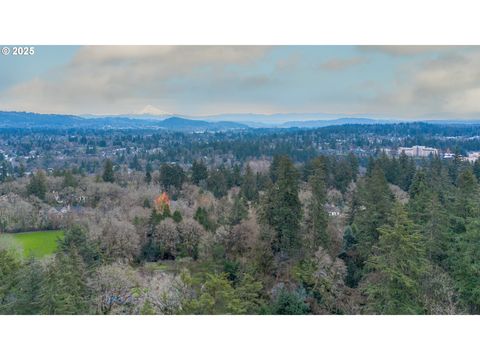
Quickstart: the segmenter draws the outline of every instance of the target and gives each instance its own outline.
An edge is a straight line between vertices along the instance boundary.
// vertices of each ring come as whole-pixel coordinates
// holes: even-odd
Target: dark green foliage
[[[151,172],[147,170],[145,174],[145,178],[144,179],[147,184],[150,184],[152,180]]]
[[[47,268],[40,293],[40,310],[42,314],[62,314],[66,315],[85,314],[89,314],[89,294],[86,282],[86,274],[85,265],[76,248],[72,245],[66,252],[60,252],[56,254],[55,259]]]
[[[421,170],[418,170],[415,175],[412,183],[409,190],[410,200],[408,204],[409,213],[411,214],[412,218],[416,220],[419,223],[426,223],[427,219],[427,215],[426,208],[428,204],[430,199],[434,196],[430,185],[427,180],[427,176],[425,172]]]
[[[263,200],[262,212],[261,217],[263,222],[272,227],[275,233],[275,237],[271,245],[274,252],[284,255],[293,255],[300,249],[299,234],[300,222],[302,218],[302,209],[300,201],[298,197],[298,172],[289,158],[285,156],[275,158],[272,164],[271,176],[274,181]]]
[[[12,293],[15,298],[15,302],[11,308],[11,312],[17,314],[34,315],[40,313],[41,309],[41,290],[44,279],[44,270],[42,265],[34,258],[29,258],[18,272],[16,279],[16,283]]]
[[[75,188],[78,186],[78,182],[73,175],[71,171],[67,170],[66,172],[65,170],[64,177],[63,184],[62,184],[64,188],[69,187]]]
[[[243,179],[241,185],[241,194],[246,200],[250,201],[254,201],[258,200],[258,191],[256,178],[251,169],[249,165],[247,165]]]
[[[407,214],[401,205],[396,205],[392,215],[391,224],[382,225],[378,230],[380,234],[378,242],[374,247],[367,263],[367,269],[373,273],[368,276],[369,281],[365,288],[368,298],[368,309],[377,314],[422,314],[423,310],[420,281],[427,268],[427,263],[424,243],[412,221],[408,219]]]
[[[145,169],[145,177],[144,179],[147,184],[150,184],[152,180],[152,176],[151,174],[153,170],[152,165],[150,162],[147,162]]]
[[[114,179],[113,162],[109,159],[108,158],[105,162],[103,171],[102,178],[104,182],[108,182],[112,183],[116,180]]]
[[[433,194],[430,198],[426,200],[425,215],[415,214],[413,218],[420,227],[422,235],[425,240],[427,254],[430,259],[440,265],[444,264],[452,235],[452,231],[449,227],[449,215],[437,194]]]
[[[155,208],[153,208],[149,220],[149,225],[153,227],[156,225],[158,225],[163,219],[163,214],[158,212],[157,211]]]
[[[455,214],[460,217],[464,219],[470,217],[474,217],[479,215],[478,196],[477,185],[477,181],[470,167],[459,173],[457,181],[457,185],[458,193],[456,197],[455,208]]]
[[[352,249],[353,249],[356,244],[356,240],[354,231],[351,226],[346,226],[344,231],[343,238],[343,253],[346,253]]]
[[[132,160],[129,166],[132,169],[136,171],[142,171],[142,166],[139,160],[137,155],[135,155]]]
[[[162,251],[159,243],[156,239],[158,235],[156,232],[155,226],[158,224],[153,222],[152,216],[149,221],[148,228],[145,238],[145,242],[143,244],[141,248],[140,255],[140,260],[149,261],[157,261],[161,257]],[[161,221],[159,219],[158,223]]]
[[[237,194],[234,198],[232,207],[231,211],[229,215],[229,221],[230,225],[236,225],[240,223],[240,222],[248,217],[248,210],[247,205],[244,198],[238,195]]]
[[[30,178],[30,181],[27,187],[27,191],[29,195],[33,195],[43,200],[45,197],[47,190],[47,185],[45,173],[42,171],[37,171],[37,173],[36,174],[32,174]]]
[[[6,250],[0,249],[0,313],[11,313],[11,307],[15,304],[12,304],[15,300],[11,293],[17,282],[17,274],[19,270],[21,265],[17,259],[14,253]]]
[[[265,129],[226,133],[172,134],[163,132],[80,130],[54,133],[44,130],[36,132],[6,131],[0,137],[8,152],[23,157],[33,150],[40,150],[46,156],[11,163],[0,153],[0,229],[4,232],[66,227],[65,238],[60,241],[56,257],[40,261],[0,251],[0,314],[89,314],[98,309],[96,281],[111,259],[104,258],[101,250],[117,246],[116,233],[108,238],[91,216],[114,218],[135,229],[134,256],[118,259],[122,264],[114,275],[122,279],[125,269],[142,278],[142,286],[136,291],[129,310],[136,313],[255,314],[447,314],[457,313],[480,314],[480,213],[478,187],[480,162],[470,163],[462,157],[468,152],[480,149],[480,127],[476,126],[412,124],[331,127],[319,129]],[[160,304],[168,301],[151,291],[161,273],[179,275],[185,267],[192,273],[191,278],[173,282],[176,308],[160,311]],[[436,156],[414,158],[382,150],[419,144],[444,150],[457,148],[454,160]],[[171,214],[169,209],[152,209],[157,181],[171,195],[174,208],[182,209]],[[97,149],[117,155],[103,163],[99,156],[85,156],[85,150],[93,155]],[[334,205],[342,212],[339,217],[327,217],[325,206]],[[98,181],[118,182],[118,186],[94,184],[93,173]],[[269,173],[263,171],[264,161],[274,158]],[[60,216],[56,210],[71,204],[70,212]],[[26,172],[34,172],[28,179],[17,181]],[[203,192],[211,192],[218,200],[203,201],[211,195]],[[78,226],[76,222],[91,226],[90,231]],[[35,169],[49,168],[49,176]],[[208,159],[209,169],[197,159]],[[116,153],[111,146],[125,149]],[[55,198],[46,195],[55,190]],[[256,174],[248,164],[255,164]]]
[[[213,193],[216,198],[220,198],[226,195],[228,190],[227,184],[227,180],[224,172],[220,169],[216,169],[218,170],[211,171],[207,180],[207,189]]]
[[[301,290],[289,290],[282,288],[276,296],[273,302],[270,307],[269,312],[275,315],[305,315],[309,313],[310,309],[309,305],[305,302],[306,296]]]
[[[336,188],[343,193],[345,193],[350,183],[354,178],[356,174],[353,173],[352,164],[345,160],[337,162],[335,167],[333,169],[333,177],[334,175],[333,183]]]
[[[448,246],[448,242],[450,234],[448,213],[445,209],[445,206],[441,203],[441,199],[428,179],[427,174],[422,170],[418,170],[416,173],[409,191],[410,196],[410,200],[407,207],[410,217],[416,224],[420,225],[420,231],[425,241],[427,254],[430,260],[434,261],[438,264],[442,263],[446,255],[445,251]]]
[[[409,189],[415,173],[415,165],[413,159],[406,156],[405,153],[401,153],[399,160],[399,176],[397,184],[405,191],[408,191]]]
[[[480,314],[480,225],[480,221],[475,219],[467,225],[467,231],[457,238],[449,250],[449,268],[456,282],[457,289],[460,294],[462,304],[467,308],[469,313]]]
[[[328,220],[328,215],[325,209],[326,199],[327,195],[326,190],[326,175],[324,172],[324,168],[321,159],[317,159],[314,163],[313,173],[309,178],[309,183],[312,193],[312,198],[309,207],[311,222],[311,228],[313,240],[312,249],[314,251],[320,246],[328,249],[330,245],[327,232]]]
[[[165,188],[174,187],[181,190],[182,185],[186,178],[185,174],[183,170],[179,165],[175,164],[162,164],[160,171],[160,182]]]
[[[214,274],[206,274],[206,281],[196,286],[196,281],[188,275],[184,275],[183,279],[186,284],[193,285],[196,291],[193,297],[185,299],[182,305],[182,313],[187,314],[203,314],[207,315],[224,314],[253,314],[258,313],[263,304],[261,294],[262,284],[248,275],[244,275],[238,285],[234,287],[227,274],[223,273],[218,275]]]
[[[367,175],[370,176],[375,166],[377,166],[383,171],[384,175],[388,182],[399,186],[402,190],[407,191],[409,190],[415,174],[415,162],[412,157],[408,157],[403,151],[398,158],[390,157],[383,151],[377,159],[370,158],[367,170]]]
[[[359,255],[363,258],[367,257],[371,252],[372,248],[378,240],[379,236],[379,228],[388,222],[394,202],[393,195],[389,188],[383,172],[377,164],[373,169],[371,175],[366,178],[364,183],[359,187],[359,209],[355,216],[354,223],[357,229],[356,233]]]
[[[25,176],[26,169],[25,168],[25,164],[22,162],[21,162],[18,168],[18,177],[20,177],[20,178]]]
[[[151,208],[151,201],[147,198],[145,198],[143,202],[143,207],[146,208]]]
[[[227,181],[227,187],[230,188],[240,186],[242,181],[241,174],[241,170],[240,166],[237,164],[235,165],[234,165],[232,169],[224,169],[225,174]]]
[[[164,219],[170,217],[171,217],[171,213],[170,208],[169,206],[165,206],[163,210],[162,218]]]
[[[205,181],[208,177],[208,170],[204,163],[202,162],[197,162],[195,159],[192,164],[192,178],[191,176],[192,181],[195,185],[199,185],[201,181]]]
[[[350,152],[348,155],[347,160],[350,167],[350,172],[352,176],[352,180],[355,181],[357,180],[357,177],[359,169],[359,162],[357,158],[354,154]]]
[[[198,207],[195,213],[194,218],[197,222],[203,226],[207,231],[214,231],[216,227],[215,224],[210,218],[208,214],[207,210],[201,207]]]
[[[182,217],[181,213],[177,210],[175,210],[172,216],[172,218],[176,223],[180,223],[182,221]]]
[[[81,258],[84,263],[88,266],[92,266],[101,263],[101,253],[99,249],[92,243],[88,241],[87,232],[82,226],[74,224],[68,229],[66,231],[63,239],[59,240],[58,249],[66,253],[73,247]]]
[[[224,262],[223,270],[226,275],[227,273],[227,279],[233,283],[237,281],[239,275],[240,267],[240,263],[236,261],[232,261],[227,259]]]

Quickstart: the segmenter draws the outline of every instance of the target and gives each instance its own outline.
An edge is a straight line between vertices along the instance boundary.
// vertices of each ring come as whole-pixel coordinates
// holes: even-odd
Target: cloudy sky
[[[110,114],[171,113],[196,116],[229,113],[319,113],[357,115],[385,118],[419,119],[426,118],[480,118],[480,47],[398,46],[276,46],[272,47],[246,46],[109,46],[76,47],[71,46],[39,46],[34,56],[0,56],[0,110],[32,111],[46,113],[93,114]]]

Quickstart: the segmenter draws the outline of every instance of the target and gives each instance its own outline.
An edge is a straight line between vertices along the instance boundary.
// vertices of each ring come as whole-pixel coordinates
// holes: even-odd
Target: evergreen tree
[[[431,188],[427,180],[427,174],[422,170],[418,170],[415,175],[409,190],[410,200],[408,204],[409,213],[411,214],[411,218],[418,224],[425,224],[427,220],[427,214],[426,209],[433,195]]]
[[[207,187],[209,191],[211,191],[216,198],[220,198],[226,195],[228,191],[227,184],[227,180],[226,180],[224,172],[218,169],[211,172],[207,180]]]
[[[104,165],[104,169],[103,171],[102,178],[104,182],[108,182],[113,183],[115,179],[114,180],[113,162],[109,159],[107,159]]]
[[[74,188],[78,186],[78,182],[77,181],[70,170],[66,170],[64,174],[64,177],[62,186],[65,188],[70,187]]]
[[[21,178],[25,176],[25,172],[26,172],[25,166],[23,162],[21,162],[18,169],[18,177],[20,177]]]
[[[305,315],[310,312],[310,308],[306,301],[306,294],[300,290],[294,291],[290,291],[284,288],[280,290],[271,306],[270,311],[272,314],[281,315]]]
[[[246,200],[250,201],[254,201],[258,200],[258,192],[256,178],[254,174],[249,165],[248,164],[245,171],[245,175],[243,177],[241,185],[241,194]]]
[[[75,224],[66,230],[64,237],[58,241],[58,246],[59,250],[64,252],[68,252],[71,247],[74,247],[84,262],[88,266],[92,266],[100,263],[101,259],[100,249],[96,247],[94,242],[89,242],[86,230],[80,225]]]
[[[452,275],[455,280],[457,289],[460,295],[461,302],[469,313],[480,314],[480,241],[480,221],[476,219],[468,223],[466,232],[458,237],[454,243],[449,249],[449,269]]]
[[[240,186],[241,184],[242,177],[241,176],[241,169],[239,165],[235,165],[232,170],[229,183],[229,187]]]
[[[379,240],[367,262],[367,269],[373,272],[369,278],[370,280],[366,288],[368,300],[368,307],[374,314],[419,314],[423,313],[421,286],[420,281],[426,270],[427,266],[424,244],[420,235],[415,229],[413,222],[409,220],[405,211],[400,204],[396,204],[392,215],[391,224],[382,225],[379,229],[380,235]]]
[[[147,184],[150,184],[152,180],[151,172],[147,170],[145,174],[145,178],[144,179]]]
[[[2,249],[0,249],[0,313],[10,313],[11,309],[14,304],[15,299],[12,295],[12,291],[16,285],[17,279],[17,274],[21,267],[21,263],[17,260],[16,253]]]
[[[32,174],[30,181],[27,187],[27,191],[29,195],[33,195],[43,200],[45,199],[45,197],[47,190],[47,185],[45,173],[40,170],[35,173],[37,174]]]
[[[142,171],[142,167],[137,155],[134,155],[134,156],[129,166],[132,170],[138,171]]]
[[[245,202],[244,198],[239,195],[235,195],[237,196],[234,196],[232,208],[229,217],[229,221],[230,225],[236,225],[240,223],[240,222],[248,217],[248,212],[247,205]]]
[[[162,164],[160,170],[160,182],[165,188],[174,187],[177,189],[181,189],[184,181],[185,181],[185,174],[183,170],[179,165],[175,164]]]
[[[43,280],[44,272],[43,267],[39,261],[32,257],[29,257],[23,266],[20,270],[17,275],[15,288],[13,292],[15,297],[15,302],[12,311],[12,313],[18,314],[33,315],[40,313],[41,308],[40,307],[41,303],[40,299],[41,287]]]
[[[172,218],[176,223],[180,223],[182,220],[183,219],[181,213],[177,210],[176,209],[173,213]]]
[[[352,177],[352,180],[355,181],[357,180],[357,176],[359,169],[359,162],[357,158],[354,154],[350,152],[348,155],[347,160],[349,164]]]
[[[449,227],[450,220],[447,212],[441,202],[437,194],[433,194],[427,201],[425,209],[425,220],[420,227],[426,246],[428,258],[441,266],[445,266],[445,262],[450,244],[451,235],[451,231]],[[415,216],[411,219],[415,220]]]
[[[182,305],[182,313],[187,314],[204,314],[208,315],[223,314],[254,314],[259,311],[262,302],[260,296],[260,291],[262,288],[262,284],[247,276],[241,284],[236,289],[228,279],[227,274],[223,273],[219,275],[208,273],[206,281],[202,284],[196,296],[192,298],[185,299]],[[191,286],[194,284],[192,277],[183,275],[184,282]]]
[[[199,185],[201,181],[207,180],[208,176],[208,170],[204,163],[200,162],[194,161],[192,165],[192,183],[196,185]]]
[[[215,225],[209,216],[207,210],[202,207],[198,207],[195,213],[194,218],[197,222],[201,224],[207,231],[214,231],[215,229]]]
[[[409,158],[403,151],[399,158],[399,170],[400,176],[399,181],[397,185],[405,191],[408,191],[414,176],[415,172],[415,164],[413,158]]]
[[[459,173],[457,181],[457,193],[455,207],[455,211],[456,215],[464,219],[471,217],[477,216],[479,212],[478,203],[478,188],[477,181],[470,167]]]
[[[86,282],[86,275],[85,266],[76,248],[72,245],[67,252],[60,252],[56,254],[54,262],[48,266],[40,292],[40,305],[41,313],[46,314],[62,314],[66,315],[85,314],[89,314],[89,294]]]
[[[316,251],[320,245],[324,248],[329,249],[330,245],[327,232],[328,222],[328,215],[325,209],[326,199],[327,195],[326,190],[325,178],[326,176],[323,169],[322,164],[320,159],[318,159],[313,170],[313,174],[309,177],[309,183],[312,193],[312,197],[309,206],[311,221],[311,229],[313,237],[313,247],[309,250]]]
[[[148,184],[150,184],[152,180],[152,174],[151,176],[152,170],[153,172],[152,166],[150,162],[148,162],[146,166],[145,173],[145,182]]]
[[[358,242],[358,246],[359,256],[364,260],[371,254],[372,248],[378,240],[379,236],[378,228],[383,225],[387,224],[394,203],[394,199],[383,172],[377,164],[372,170],[371,175],[366,178],[364,184],[359,188],[360,206],[354,221],[357,231],[356,237]]]
[[[300,223],[302,216],[302,207],[298,195],[298,172],[289,158],[285,156],[275,158],[272,164],[271,175],[274,180],[264,199],[261,216],[263,222],[272,227],[275,233],[275,238],[272,245],[273,251],[284,255],[291,255],[297,252],[300,247],[299,237]]]

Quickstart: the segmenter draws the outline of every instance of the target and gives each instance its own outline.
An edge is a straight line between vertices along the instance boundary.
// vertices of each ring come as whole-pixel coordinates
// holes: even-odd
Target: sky
[[[245,113],[265,114],[298,113],[331,114],[332,119],[338,116],[364,116],[395,119],[480,119],[480,47],[474,46],[35,46],[35,55],[27,56],[0,55],[0,111],[26,111],[44,113],[113,115],[120,114],[178,114],[194,116]]]

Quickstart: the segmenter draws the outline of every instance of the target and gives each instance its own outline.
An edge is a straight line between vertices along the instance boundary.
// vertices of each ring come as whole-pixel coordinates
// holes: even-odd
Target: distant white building
[[[398,148],[398,152],[400,155],[403,151],[407,156],[416,157],[427,157],[431,155],[436,155],[440,152],[437,149],[429,147],[423,146],[414,146],[412,147],[400,147]]]
[[[468,160],[468,161],[473,163],[480,158],[480,152],[472,152],[470,153],[469,153],[467,157],[464,159]]]

